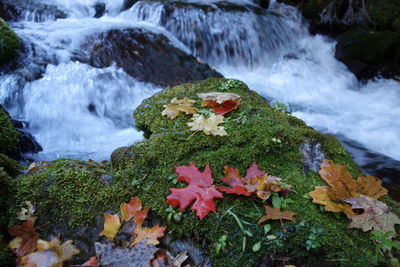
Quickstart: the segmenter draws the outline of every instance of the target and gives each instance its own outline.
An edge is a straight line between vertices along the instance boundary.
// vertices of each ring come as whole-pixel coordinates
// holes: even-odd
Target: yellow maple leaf
[[[112,214],[104,214],[105,221],[104,222],[104,230],[99,234],[100,236],[103,235],[110,240],[112,240],[116,235],[121,225],[120,219],[118,215],[119,214],[110,215]]]
[[[197,110],[193,105],[196,101],[187,98],[181,99],[173,98],[169,104],[162,106],[165,108],[162,112],[162,116],[166,116],[171,119],[175,119],[179,114],[180,112],[184,112],[187,114],[194,114],[198,111]]]
[[[195,114],[194,114],[192,118],[192,122],[187,123],[187,125],[192,128],[189,129],[192,131],[203,131],[206,135],[223,136],[227,136],[227,132],[226,132],[224,127],[222,126],[217,126],[225,121],[223,119],[223,116],[219,115],[216,115],[212,113],[209,118],[205,118],[203,115]]]

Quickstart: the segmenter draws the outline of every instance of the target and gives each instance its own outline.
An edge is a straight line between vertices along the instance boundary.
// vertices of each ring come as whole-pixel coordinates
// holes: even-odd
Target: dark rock
[[[123,6],[122,11],[129,9],[137,2],[139,1],[137,0],[124,0],[124,2]]]
[[[43,4],[36,1],[28,0],[3,0],[0,4],[0,16],[6,20],[11,21],[19,21],[28,18],[37,22],[40,22],[50,20],[55,20],[59,18],[67,18],[67,14],[60,10],[54,5]]]
[[[18,130],[20,133],[19,142],[20,152],[23,153],[37,153],[43,150],[42,146],[38,143],[33,135],[28,132],[27,132],[24,130]]]
[[[94,18],[98,18],[102,17],[105,13],[106,9],[105,3],[96,3],[94,7],[95,11],[95,13]]]
[[[183,83],[201,80],[210,77],[221,77],[222,75],[215,71],[208,65],[200,62],[192,56],[185,53],[179,49],[173,46],[165,36],[140,29],[126,29],[124,30],[112,30],[90,36],[86,40],[81,46],[83,50],[87,52],[86,56],[78,55],[75,59],[99,68],[108,67],[114,63],[126,72],[133,77],[145,82],[150,82],[160,86],[171,86]]]
[[[379,75],[385,78],[390,78],[400,74],[400,34],[398,33],[387,31],[377,32],[359,28],[351,30],[337,37],[337,41],[335,57],[342,62],[361,80],[369,79]]]
[[[323,150],[323,148],[321,144],[317,142],[313,141],[309,141],[300,146],[300,151],[303,155],[302,162],[303,162],[303,166],[306,172],[311,171],[313,171],[317,173],[320,169],[323,159],[327,158],[327,156]]]
[[[187,255],[189,256],[189,259],[194,266],[205,267],[210,267],[212,266],[212,262],[205,252],[192,242],[191,241],[187,239],[171,240],[171,236],[167,235],[166,237],[162,239],[162,244],[166,246],[167,246],[168,250],[172,252],[175,255],[179,254],[183,252],[187,251]]]
[[[253,0],[254,3],[263,8],[268,8],[269,4],[269,0]]]

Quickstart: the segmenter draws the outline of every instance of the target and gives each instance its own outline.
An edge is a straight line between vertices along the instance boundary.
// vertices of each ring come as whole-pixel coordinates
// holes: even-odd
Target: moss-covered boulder
[[[315,172],[304,173],[300,149],[301,145],[312,140],[319,142],[328,156],[336,162],[345,164],[353,175],[358,175],[360,170],[335,138],[321,134],[306,125],[300,120],[270,106],[264,99],[240,82],[221,79],[213,79],[195,84],[187,84],[166,90],[144,101],[135,112],[136,127],[144,131],[149,138],[132,146],[115,151],[112,157],[113,166],[119,170],[118,175],[130,178],[137,188],[133,194],[141,198],[145,204],[150,206],[165,219],[168,215],[165,198],[169,193],[169,188],[177,187],[170,178],[176,177],[172,166],[187,165],[192,161],[201,168],[210,163],[215,179],[215,184],[219,184],[223,175],[223,165],[238,167],[241,173],[254,161],[264,170],[272,175],[285,178],[285,182],[294,186],[290,197],[296,202],[289,207],[297,213],[297,223],[285,223],[287,228],[282,228],[281,222],[273,222],[271,234],[277,236],[276,240],[270,241],[256,221],[263,215],[262,202],[254,198],[225,195],[224,199],[216,201],[218,212],[209,215],[203,220],[199,220],[191,210],[185,210],[182,221],[168,223],[168,228],[179,235],[197,239],[211,255],[215,266],[250,266],[257,263],[260,258],[270,255],[283,255],[291,258],[291,263],[302,265],[332,265],[330,259],[345,259],[342,265],[357,266],[369,266],[374,252],[374,245],[369,239],[369,235],[356,230],[347,230],[345,226],[348,222],[345,216],[337,216],[323,211],[304,196],[316,186],[324,184],[321,179]],[[173,97],[197,99],[196,93],[222,91],[235,93],[244,97],[238,109],[227,115],[225,125],[228,136],[208,136],[200,132],[192,133],[186,124],[191,117],[182,115],[172,121],[160,115],[164,107]],[[310,233],[317,229],[323,231],[318,240],[323,245],[319,248],[308,251],[306,245]],[[217,256],[213,247],[222,235],[228,235],[227,246],[223,253]],[[245,222],[244,227],[254,235],[243,240],[245,236],[241,230],[236,219],[228,211],[232,212],[241,220]],[[261,241],[261,250],[253,253],[252,246]]]
[[[63,239],[72,239],[83,250],[90,252],[89,243],[82,240],[83,235],[92,242],[98,238],[98,234],[101,230],[102,212],[116,212],[120,203],[128,201],[131,196],[137,196],[159,216],[175,239],[190,239],[212,258],[213,266],[250,266],[268,262],[274,266],[280,266],[279,258],[286,257],[290,259],[285,263],[300,266],[371,266],[375,249],[369,235],[358,230],[345,229],[349,220],[344,216],[326,212],[307,197],[307,193],[313,190],[315,186],[325,184],[314,171],[306,171],[302,151],[323,150],[326,156],[346,166],[354,177],[360,173],[360,169],[354,162],[335,138],[317,132],[283,110],[272,108],[263,98],[239,81],[222,79],[211,79],[194,84],[186,84],[165,90],[144,101],[135,112],[136,127],[144,131],[148,138],[129,147],[117,149],[112,156],[112,169],[106,164],[65,160],[56,161],[33,174],[20,177],[14,183],[15,206],[10,209],[10,215],[29,199],[37,203],[38,223],[41,227],[43,238],[60,233]],[[254,161],[269,174],[284,178],[285,182],[293,186],[289,196],[295,201],[287,208],[296,212],[297,222],[271,222],[272,229],[267,235],[257,222],[264,214],[262,201],[255,197],[224,195],[223,199],[215,200],[217,211],[200,220],[191,209],[184,210],[180,221],[167,220],[172,211],[165,203],[170,188],[186,186],[175,181],[174,166],[188,165],[191,160],[202,170],[208,163],[212,167],[214,184],[220,184],[224,165],[237,167],[243,175],[247,167]],[[196,94],[211,91],[233,92],[242,96],[240,107],[226,115],[224,126],[229,136],[208,136],[200,132],[193,132],[188,129],[189,115],[179,115],[174,121],[160,115],[164,106],[175,97],[180,98],[188,97],[196,100],[196,106],[200,109],[200,100]],[[215,247],[220,237],[227,235],[226,246],[217,256]],[[311,233],[318,236],[318,246],[307,251]],[[252,247],[260,241],[261,247],[259,251],[253,252]],[[388,196],[383,201],[393,204]]]
[[[14,58],[20,46],[20,42],[18,37],[15,33],[7,24],[1,17],[0,19],[0,67],[2,66]]]
[[[360,79],[365,79],[372,78],[377,75],[380,75],[386,78],[393,77],[400,74],[400,33],[389,31],[373,31],[361,28],[357,28],[346,32],[337,37],[336,53],[335,54],[336,58],[346,64],[350,70]]]
[[[9,205],[11,177],[8,175],[0,165],[0,266],[12,266],[13,260],[13,256],[4,239],[3,233],[8,222],[7,219],[7,212]]]

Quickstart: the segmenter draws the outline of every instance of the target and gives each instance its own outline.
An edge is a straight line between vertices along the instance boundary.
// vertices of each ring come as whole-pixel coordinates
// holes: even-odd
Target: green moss
[[[15,261],[15,260],[10,250],[7,245],[7,244],[4,240],[4,238],[0,231],[0,266],[13,266]]]
[[[329,157],[339,163],[343,163],[355,177],[360,173],[360,169],[335,138],[317,132],[298,119],[273,109],[256,93],[247,89],[246,85],[238,81],[230,82],[231,86],[227,88],[225,79],[211,79],[195,84],[187,84],[167,89],[144,101],[135,112],[136,126],[145,131],[149,139],[135,144],[131,147],[118,150],[112,157],[113,166],[118,170],[117,176],[128,177],[136,187],[133,193],[165,219],[168,215],[166,211],[165,198],[169,193],[169,188],[176,187],[169,178],[175,177],[173,166],[188,165],[191,160],[202,169],[207,164],[211,165],[216,184],[220,183],[224,165],[238,167],[241,173],[254,161],[269,174],[285,178],[286,182],[292,185],[294,190],[290,197],[296,201],[289,207],[296,212],[298,221],[304,222],[301,227],[295,223],[285,223],[285,225],[297,227],[295,233],[283,232],[280,222],[272,222],[273,232],[279,238],[274,241],[268,241],[257,221],[263,214],[262,204],[259,199],[225,195],[224,199],[216,201],[218,213],[207,215],[204,220],[199,220],[190,209],[185,211],[181,223],[168,223],[168,228],[177,234],[196,239],[203,244],[213,258],[215,266],[250,266],[267,253],[291,257],[296,264],[316,264],[354,266],[370,266],[371,257],[374,252],[373,244],[369,239],[369,235],[356,230],[346,230],[347,220],[344,216],[325,212],[303,196],[313,190],[315,186],[324,184],[321,178],[313,172],[304,175],[299,148],[306,140],[315,140],[321,143]],[[180,114],[174,121],[161,116],[163,106],[175,97],[197,99],[197,92],[224,91],[236,93],[243,97],[240,107],[226,116],[225,126],[229,137],[208,136],[200,132],[193,134],[186,125],[191,117]],[[312,227],[325,230],[319,240],[323,246],[319,250],[307,251],[305,243]],[[234,217],[227,213],[228,209],[248,223],[244,226],[253,233],[253,238],[247,237],[243,253],[243,235]],[[218,256],[213,253],[213,245],[224,234],[228,235],[226,250]],[[260,240],[262,244],[261,252],[253,253],[251,247]],[[195,104],[200,107],[200,100]],[[273,138],[281,140],[277,143]]]
[[[367,11],[373,25],[371,26],[379,30],[394,30],[400,32],[399,24],[400,12],[400,1],[384,0],[371,0],[367,2]]]
[[[7,154],[12,152],[16,150],[18,145],[18,133],[15,129],[11,122],[10,118],[6,112],[1,108],[0,109],[0,153]]]
[[[4,170],[1,166],[0,169],[0,197],[1,195],[0,202],[0,232],[3,227],[7,224],[6,217],[5,215],[8,208],[10,192],[10,188],[11,178]]]
[[[131,195],[129,191],[129,186],[124,183],[123,178],[119,180],[115,179],[108,184],[101,179],[110,174],[109,166],[92,162],[86,162],[70,160],[59,160],[54,162],[45,169],[33,175],[21,176],[14,180],[13,187],[15,189],[13,202],[15,203],[11,209],[10,215],[24,205],[25,201],[31,201],[36,203],[37,214],[39,214],[39,224],[49,222],[53,223],[66,222],[71,226],[84,226],[93,224],[96,217],[107,211],[117,209],[120,203],[129,199]]]
[[[373,64],[374,63],[378,64],[386,61],[395,63],[400,59],[400,55],[398,49],[400,45],[400,34],[395,32],[387,31],[377,32],[359,28],[357,28],[344,33],[337,38],[338,42],[336,50],[340,52],[339,58],[349,58]]]
[[[18,162],[10,158],[5,155],[0,153],[0,167],[2,167],[6,173],[7,173],[11,176],[14,177],[19,174],[20,170],[20,166]]]
[[[20,42],[16,34],[15,33],[7,24],[1,17],[0,19],[0,66],[4,65],[4,64],[15,57],[18,50],[20,46]]]

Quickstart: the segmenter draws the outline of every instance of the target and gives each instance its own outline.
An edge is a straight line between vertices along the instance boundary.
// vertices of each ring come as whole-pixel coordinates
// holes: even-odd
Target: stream
[[[378,78],[365,84],[358,82],[355,76],[340,62],[335,59],[335,41],[320,35],[313,36],[308,33],[306,24],[297,9],[271,1],[269,9],[264,10],[245,0],[219,1],[138,1],[123,11],[127,1],[119,0],[33,0],[30,9],[21,14],[22,19],[9,23],[24,42],[24,51],[21,55],[17,67],[12,71],[0,74],[0,102],[10,113],[12,117],[29,123],[29,131],[43,147],[43,151],[27,156],[35,160],[52,160],[65,157],[100,160],[108,159],[112,151],[119,147],[128,145],[143,139],[142,133],[135,130],[132,121],[132,112],[144,99],[161,90],[161,86],[139,77],[132,76],[115,64],[101,68],[77,59],[88,36],[116,29],[138,29],[148,32],[164,35],[172,46],[210,65],[227,78],[239,79],[270,101],[284,103],[292,114],[321,132],[335,135],[363,168],[366,173],[380,177],[395,196],[400,196],[400,82]],[[42,13],[35,9],[38,3],[53,5],[66,15],[58,19],[54,12]]]

